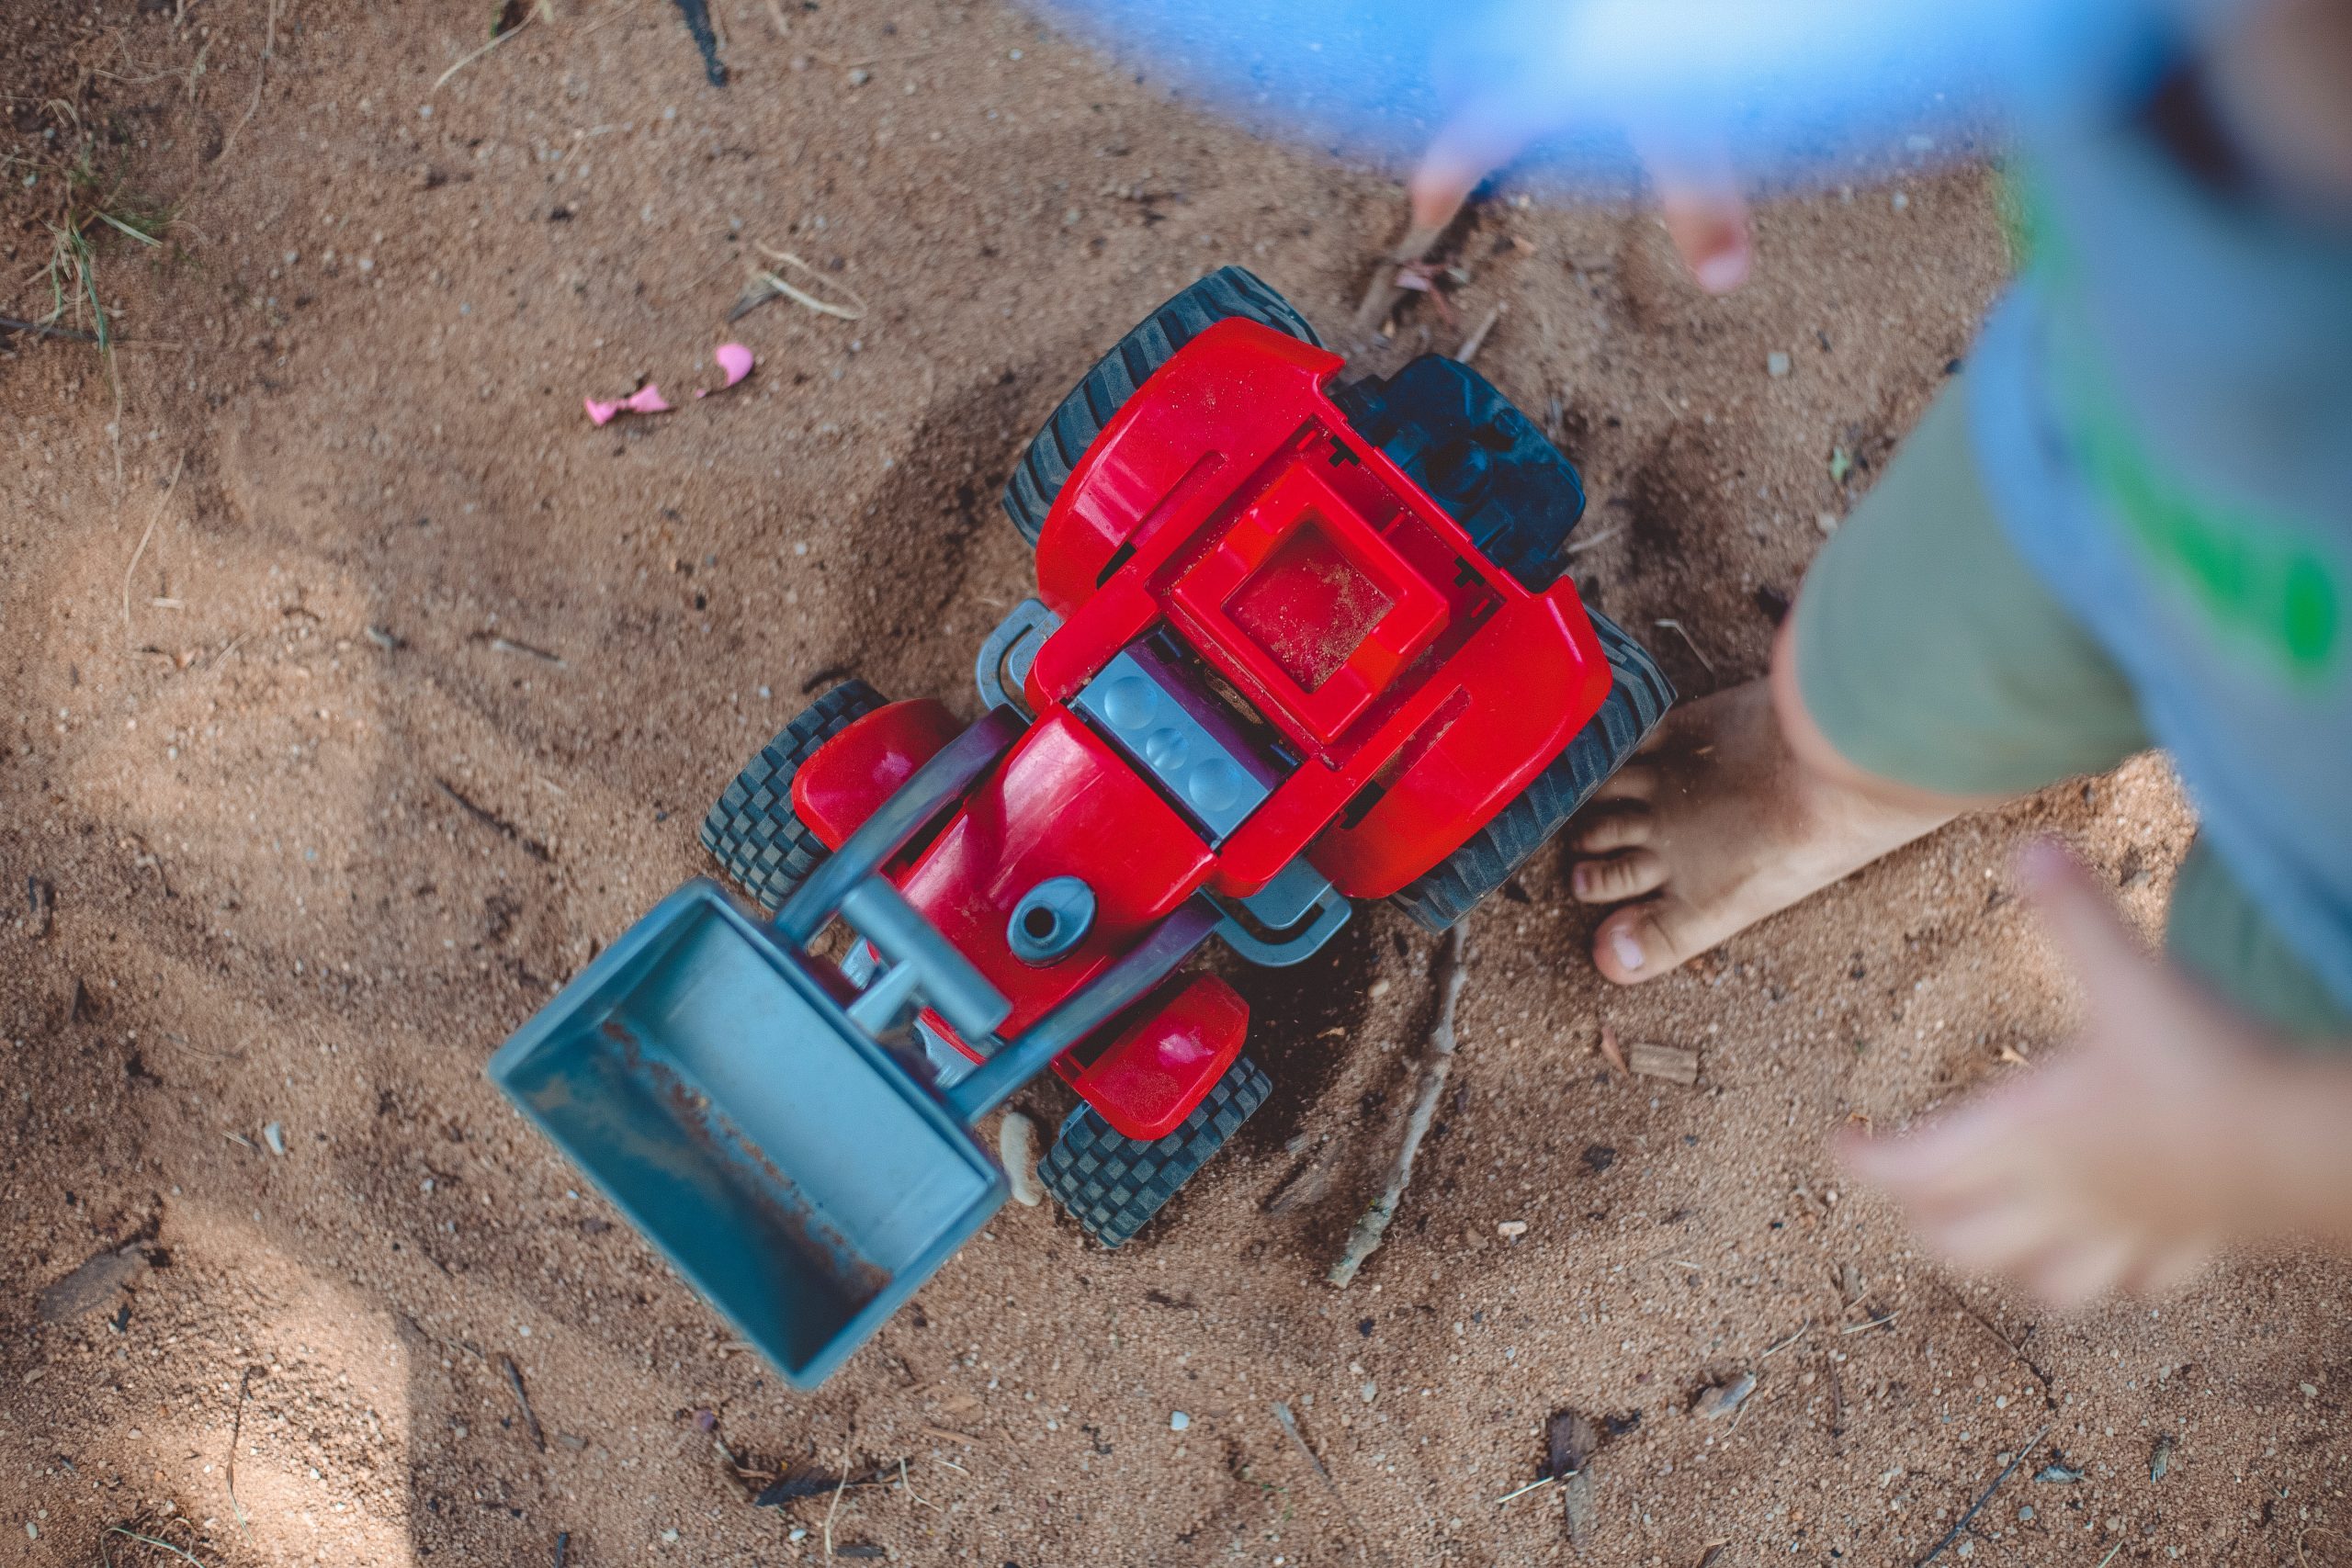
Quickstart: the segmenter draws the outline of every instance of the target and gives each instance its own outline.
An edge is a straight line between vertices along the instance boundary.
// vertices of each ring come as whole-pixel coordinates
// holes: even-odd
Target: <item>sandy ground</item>
[[[994,499],[1019,441],[1090,359],[1150,304],[1215,263],[1245,262],[1336,329],[1400,215],[1393,184],[1242,138],[996,6],[724,3],[730,86],[710,88],[667,0],[567,0],[435,91],[486,28],[483,4],[9,3],[6,283],[38,274],[73,148],[181,211],[164,248],[98,233],[101,294],[119,310],[119,389],[86,344],[0,340],[0,1558],[34,1563],[556,1562],[771,1563],[837,1555],[987,1564],[1459,1562],[1916,1563],[2012,1458],[2025,1459],[1944,1562],[2342,1563],[2346,1270],[2301,1256],[2239,1262],[2177,1300],[2057,1319],[1918,1258],[1884,1205],[1842,1190],[1822,1140],[1849,1117],[1898,1123],[2063,1039],[2067,1002],[2006,866],[2028,829],[2067,835],[2153,925],[2189,825],[2155,761],[1951,829],[1635,995],[1597,982],[1552,856],[1476,920],[1457,1078],[1390,1244],[1345,1294],[1320,1280],[1395,1145],[1430,1010],[1428,940],[1376,909],[1303,973],[1247,979],[1273,1101],[1140,1243],[1106,1255],[1051,1210],[1010,1210],[820,1394],[784,1390],[491,1090],[481,1064],[551,989],[699,863],[692,825],[737,763],[836,671],[972,707],[970,652],[1028,572]],[[1647,218],[1488,202],[1462,242],[1464,320],[1510,302],[1480,363],[1585,464],[1595,500],[1579,582],[1700,693],[1762,668],[1773,605],[1961,355],[2005,268],[1988,181],[1959,174],[1767,210],[1758,283],[1725,303],[1684,287]],[[854,324],[771,304],[739,326],[763,364],[736,393],[666,418],[590,429],[579,395],[695,383],[757,243],[795,250],[873,308]],[[1600,1427],[1580,1544],[1538,1469],[1559,1410]],[[1600,1025],[1702,1052],[1697,1086],[1613,1078],[1594,1051]],[[877,1482],[759,1509],[737,1472],[798,1467]],[[1710,1419],[1693,1402],[1746,1373],[1760,1380],[1739,1412]],[[1324,1195],[1271,1215],[1266,1201],[1315,1166]],[[1421,306],[1394,354],[1456,333]],[[1312,1461],[1269,1414],[1287,1401]]]

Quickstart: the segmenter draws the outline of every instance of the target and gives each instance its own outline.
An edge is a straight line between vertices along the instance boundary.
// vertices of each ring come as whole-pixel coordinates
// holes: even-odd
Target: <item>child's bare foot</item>
[[[1959,806],[1892,805],[1808,768],[1792,750],[1777,717],[1768,681],[1759,680],[1702,698],[1670,714],[1641,754],[1607,783],[1570,829],[1571,890],[1582,902],[1623,905],[1605,919],[1594,936],[1594,961],[1606,977],[1623,985],[1654,978],[1950,819]]]

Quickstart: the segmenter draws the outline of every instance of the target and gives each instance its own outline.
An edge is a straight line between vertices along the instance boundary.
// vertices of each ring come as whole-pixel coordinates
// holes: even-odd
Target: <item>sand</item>
[[[87,344],[0,340],[0,1557],[128,1563],[241,1563],[556,1562],[775,1563],[838,1556],[982,1564],[1485,1563],[1917,1562],[2011,1459],[2027,1456],[1942,1562],[2342,1563],[2346,1269],[2298,1254],[2234,1261],[2177,1299],[2060,1317],[1918,1257],[1887,1205],[1843,1187],[1824,1139],[1853,1117],[1894,1126],[2062,1044],[2071,1002],[2007,868],[2030,831],[2066,836],[2153,927],[2191,825],[2158,760],[1954,826],[1660,983],[1626,994],[1598,981],[1552,854],[1474,919],[1454,1080],[1388,1243],[1345,1293],[1322,1280],[1394,1150],[1430,1017],[1430,939],[1378,908],[1301,972],[1245,977],[1275,1097],[1225,1156],[1134,1246],[1106,1255],[1053,1209],[1009,1209],[820,1393],[787,1392],[495,1095],[480,1069],[507,1032],[699,861],[694,823],[743,757],[841,672],[973,710],[972,650],[1028,583],[1026,553],[994,503],[1018,444],[1096,353],[1163,295],[1216,263],[1247,264],[1336,331],[1402,216],[1392,181],[1249,140],[999,6],[721,4],[731,85],[714,90],[665,0],[567,0],[435,90],[486,32],[482,4],[9,5],[7,282],[41,267],[62,150],[93,130],[100,164],[181,210],[164,249],[97,236],[121,396]],[[1968,170],[1768,209],[1754,286],[1714,302],[1683,284],[1650,217],[1487,200],[1462,236],[1454,325],[1417,303],[1385,362],[1442,347],[1506,300],[1479,366],[1561,435],[1594,492],[1577,581],[1699,694],[1762,670],[1776,602],[1946,378],[2006,271],[1990,180]],[[721,400],[594,430],[580,397],[698,386],[759,244],[794,252],[872,308],[854,323],[771,303],[738,324],[761,367]],[[1595,1423],[1578,1542],[1539,1469],[1560,1410]],[[1623,1039],[1697,1050],[1697,1083],[1615,1078],[1594,1050],[1604,1021]],[[763,1509],[743,1471],[873,1479]],[[1709,1417],[1704,1392],[1753,1375],[1737,1410]],[[1043,1087],[1023,1101],[1048,1127],[1068,1101]]]

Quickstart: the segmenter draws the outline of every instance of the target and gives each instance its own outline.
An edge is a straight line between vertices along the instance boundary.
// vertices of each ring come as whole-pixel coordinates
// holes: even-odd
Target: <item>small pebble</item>
[[[1363,1402],[1369,1404],[1376,1400],[1378,1391],[1376,1382],[1368,1380],[1363,1384],[1360,1392]]]
[[[865,85],[871,78],[871,72],[862,67],[848,72],[848,82],[853,87]]]
[[[1530,1227],[1527,1222],[1513,1220],[1499,1223],[1497,1227],[1498,1235],[1507,1239],[1515,1239],[1526,1234]]]
[[[1784,352],[1775,351],[1768,355],[1767,363],[1768,374],[1774,378],[1785,378],[1790,373],[1792,367],[1791,355]]]
[[[1824,512],[1817,513],[1815,520],[1817,529],[1824,536],[1833,535],[1838,528],[1840,520],[1837,514],[1831,513]]]
[[[265,1126],[263,1133],[264,1139],[273,1155],[283,1156],[287,1152],[281,1123],[274,1122]]]
[[[1023,1112],[1007,1111],[1001,1120],[999,1133],[999,1156],[1007,1173],[1012,1197],[1024,1206],[1035,1207],[1040,1205],[1045,1192],[1035,1174],[1037,1161],[1035,1123]]]
[[[1188,1413],[1179,1410],[1172,1413],[1170,1418],[1170,1427],[1172,1431],[1182,1432],[1189,1428],[1191,1418]]]
[[[2023,1505],[2018,1508],[2018,1517],[2020,1522],[2030,1522],[2036,1516],[2036,1512],[2032,1505]]]
[[[679,1532],[675,1528],[664,1529],[662,1533],[662,1540],[666,1543],[676,1543],[680,1538]]]

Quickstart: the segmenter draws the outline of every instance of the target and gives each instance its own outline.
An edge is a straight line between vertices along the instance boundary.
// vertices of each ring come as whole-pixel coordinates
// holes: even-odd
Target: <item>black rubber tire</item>
[[[1635,751],[1671,705],[1676,694],[1670,682],[1649,653],[1605,615],[1588,612],[1615,674],[1612,689],[1601,706],[1558,757],[1487,825],[1441,863],[1390,897],[1392,902],[1430,932],[1443,932],[1511,877]]]
[[[772,916],[831,851],[796,817],[790,789],[798,769],[822,746],[855,720],[887,705],[868,684],[853,679],[832,688],[802,711],[743,768],[707,813],[701,827],[700,840],[726,874]]]
[[[1146,379],[1195,336],[1216,322],[1236,317],[1254,321],[1318,347],[1322,342],[1306,319],[1278,293],[1243,267],[1228,265],[1198,279],[1157,308],[1096,364],[1061,402],[1033,440],[1004,489],[1001,503],[1016,529],[1034,548],[1051,506],[1087,448]]]
[[[1065,1120],[1037,1174],[1043,1185],[1105,1248],[1116,1248],[1140,1230],[1260,1107],[1272,1090],[1267,1076],[1246,1056],[1238,1058],[1174,1133],[1149,1143],[1120,1135],[1092,1107],[1081,1102]]]

